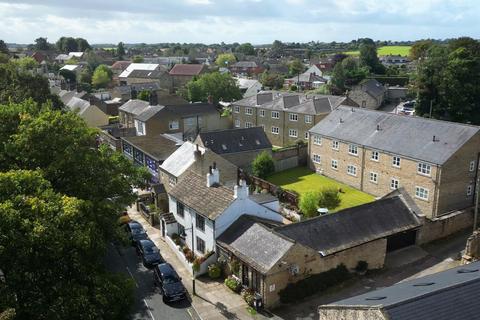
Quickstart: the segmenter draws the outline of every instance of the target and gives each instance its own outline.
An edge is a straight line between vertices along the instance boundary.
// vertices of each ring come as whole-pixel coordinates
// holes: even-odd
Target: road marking
[[[190,308],[188,308],[187,311],[190,316],[192,319],[192,320],[196,320],[195,319],[192,313],[191,312]]]
[[[143,299],[144,302],[146,307],[149,314],[152,319],[152,320],[156,320],[155,319],[151,311],[150,312],[150,308],[147,303],[145,299]]]
[[[139,288],[139,286],[133,275],[128,266],[126,268],[131,277],[134,281],[137,288]]]

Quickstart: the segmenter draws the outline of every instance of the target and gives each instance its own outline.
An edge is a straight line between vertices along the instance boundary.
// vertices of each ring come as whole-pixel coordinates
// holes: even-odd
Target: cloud
[[[127,0],[42,0],[0,0],[0,38],[8,42],[31,43],[36,37],[47,36],[52,42],[64,35],[83,37],[94,43],[139,42],[153,43],[158,42],[235,42],[270,43],[276,39],[284,41],[347,41],[360,37],[368,37],[385,40],[409,40],[423,38],[444,38],[464,35],[475,36],[479,34],[480,3],[464,0],[405,0],[398,2],[379,0],[161,0],[138,0],[134,2]]]

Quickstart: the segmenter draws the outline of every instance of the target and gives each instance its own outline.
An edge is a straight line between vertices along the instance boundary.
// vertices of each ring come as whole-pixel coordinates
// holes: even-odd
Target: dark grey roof
[[[239,61],[234,64],[233,67],[240,68],[256,68],[258,65],[253,61]]]
[[[225,154],[248,151],[257,150],[271,149],[272,146],[265,133],[261,127],[254,127],[250,128],[230,129],[217,131],[203,132],[199,133],[199,137],[205,147],[210,149],[217,154]]]
[[[249,199],[250,199],[259,204],[264,204],[272,202],[279,201],[278,198],[273,195],[269,193],[254,193],[250,195],[249,194]]]
[[[128,76],[128,78],[138,78],[157,79],[159,78],[164,74],[168,72],[165,70],[145,70],[135,69],[137,70],[133,70]]]
[[[451,122],[428,119],[420,117],[410,117],[360,108],[353,108],[341,106],[332,112],[310,130],[311,133],[318,134],[332,138],[365,146],[369,148],[375,149],[436,164],[442,164],[446,161],[466,142],[479,132],[480,127]],[[432,141],[435,135],[436,142]]]
[[[389,320],[467,320],[480,318],[480,305],[478,301],[478,294],[480,290],[480,261],[467,265],[461,266],[438,273],[413,280],[396,284],[392,286],[354,297],[321,307],[331,309],[366,308],[370,309],[375,308],[381,309]]]
[[[122,139],[126,141],[130,144],[136,148],[149,155],[158,161],[163,161],[169,157],[178,147],[176,142],[172,140],[167,138],[160,134],[161,135],[147,136],[142,136],[122,137]]]
[[[165,110],[172,112],[182,117],[198,115],[202,114],[215,113],[220,113],[217,109],[213,104],[203,103],[191,103],[187,104],[167,105]]]
[[[231,203],[235,200],[234,197],[233,191],[224,186],[218,185],[207,187],[206,182],[207,184],[206,176],[204,177],[197,174],[192,171],[188,171],[172,189],[169,194],[187,206],[191,208],[196,212],[212,220],[214,220],[229,207]]]
[[[149,105],[148,107],[144,109],[141,113],[135,116],[135,119],[142,121],[147,121],[154,116],[166,107],[159,105],[153,106]]]
[[[278,226],[278,222],[261,219],[247,215],[244,215],[239,218],[225,231],[217,239],[217,244],[232,252],[239,258],[253,267],[258,271],[265,274],[287,253],[294,244],[293,241],[275,232],[266,226]]]
[[[154,82],[137,83],[130,85],[124,85],[115,87],[114,90],[122,94],[127,94],[131,93],[132,89],[136,90],[138,92],[144,90],[152,91],[155,90],[159,90],[160,86],[159,82],[156,81]]]
[[[368,79],[363,81],[359,84],[357,88],[364,91],[370,95],[374,97],[376,97],[380,96],[384,94],[386,90],[384,86],[381,83],[374,79]]]
[[[149,105],[149,103],[145,101],[136,99],[131,99],[119,107],[119,111],[121,111],[132,114],[137,115],[141,114]]]
[[[419,227],[421,224],[417,216],[414,214],[401,197],[394,197],[379,200],[359,206],[343,210],[336,213],[318,217],[281,227],[276,229],[276,231],[304,245],[314,249],[325,256],[378,239],[383,238],[404,231],[410,230]]]

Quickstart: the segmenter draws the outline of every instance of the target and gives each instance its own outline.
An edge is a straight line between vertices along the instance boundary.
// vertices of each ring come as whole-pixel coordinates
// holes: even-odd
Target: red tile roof
[[[131,61],[116,61],[111,67],[112,69],[125,70],[131,63]]]
[[[169,74],[172,75],[181,75],[190,76],[199,75],[204,69],[204,65],[200,64],[177,64],[170,70]]]

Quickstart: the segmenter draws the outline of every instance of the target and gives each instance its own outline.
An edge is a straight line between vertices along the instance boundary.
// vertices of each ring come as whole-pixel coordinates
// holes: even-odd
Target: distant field
[[[377,49],[377,53],[379,56],[388,55],[393,55],[408,56],[411,46],[382,46],[384,47],[380,47]],[[359,51],[348,51],[343,53],[350,55],[359,55]]]

